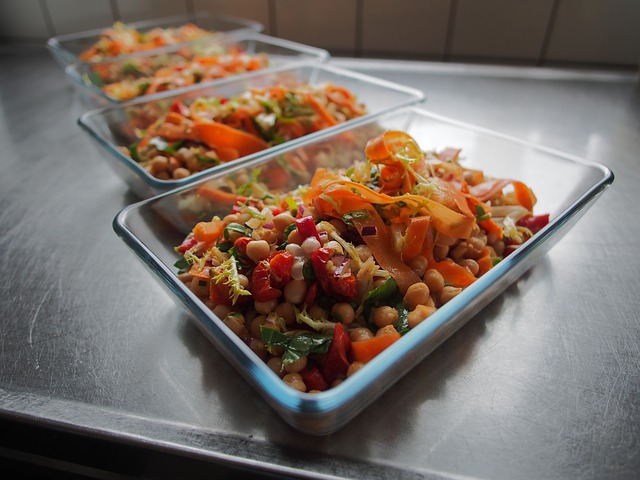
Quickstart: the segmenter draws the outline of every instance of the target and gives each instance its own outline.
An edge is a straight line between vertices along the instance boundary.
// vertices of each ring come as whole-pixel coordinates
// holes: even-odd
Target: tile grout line
[[[40,9],[44,19],[45,25],[48,31],[49,37],[55,36],[55,30],[51,16],[47,5],[45,0],[39,0]]]
[[[547,25],[540,50],[538,56],[537,62],[537,66],[544,66],[548,52],[549,47],[551,39],[555,25],[561,0],[554,0],[552,6]]]
[[[454,33],[455,31],[455,19],[457,12],[457,0],[451,0],[451,4],[449,14],[444,50],[442,60],[446,62],[450,60]]]

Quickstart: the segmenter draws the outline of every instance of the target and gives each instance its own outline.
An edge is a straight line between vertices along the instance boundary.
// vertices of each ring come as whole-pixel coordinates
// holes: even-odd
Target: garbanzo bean
[[[307,291],[307,286],[305,280],[299,279],[301,280],[292,280],[285,286],[284,291],[284,297],[287,302],[297,305],[303,301]]]
[[[229,327],[236,335],[240,336],[245,326],[244,318],[242,314],[235,312],[231,312],[223,321],[227,327]]]
[[[478,264],[475,260],[468,258],[460,261],[459,264],[461,266],[468,270],[471,274],[475,276],[477,275],[479,271],[479,266]]]
[[[174,170],[172,174],[173,179],[180,179],[185,178],[191,175],[191,171],[186,168],[182,167],[179,167]]]
[[[282,358],[280,357],[271,357],[267,362],[268,367],[275,373],[280,377],[283,377],[286,373],[282,367]]]
[[[303,356],[293,362],[290,363],[284,366],[284,368],[287,372],[291,373],[295,373],[299,372],[306,367],[307,363],[307,357]]]
[[[393,325],[397,322],[398,318],[398,312],[395,308],[388,306],[383,306],[372,309],[372,319],[375,324],[380,328],[384,327],[388,325]]]
[[[410,309],[414,309],[418,305],[426,305],[430,303],[430,291],[428,286],[425,283],[419,282],[410,286],[407,290],[404,296],[403,300],[405,304]]]
[[[250,259],[256,263],[268,257],[270,253],[270,246],[268,242],[264,240],[254,240],[247,243],[246,248],[246,254]]]
[[[374,337],[373,332],[369,329],[364,327],[360,327],[353,330],[349,333],[350,340],[354,342],[366,340]]]
[[[348,303],[337,303],[332,306],[332,315],[334,319],[347,325],[352,323],[355,317],[355,312],[352,306]]]
[[[444,278],[440,272],[434,269],[428,269],[425,273],[423,280],[429,288],[430,292],[438,292],[444,287],[445,283]]]
[[[273,311],[279,303],[277,299],[265,301],[254,301],[254,307],[257,312],[263,315],[267,315]]]
[[[365,363],[356,361],[356,362],[351,363],[348,368],[346,373],[347,377],[351,376],[352,375],[357,371],[362,368],[365,364]]]
[[[288,212],[284,212],[277,215],[273,218],[273,223],[277,231],[282,232],[284,231],[286,227],[287,227],[295,222],[295,218]]]
[[[295,389],[302,392],[306,392],[306,386],[300,374],[296,373],[287,373],[282,379],[286,384]]]
[[[295,322],[296,318],[294,307],[291,303],[287,302],[279,303],[274,310],[276,314],[284,319],[287,325],[291,325]]]
[[[420,277],[422,278],[426,271],[428,263],[427,259],[423,256],[417,256],[409,262],[409,265],[414,272]]]
[[[397,331],[393,325],[388,325],[381,328],[376,332],[375,336],[377,337],[385,335],[393,334],[397,334]]]
[[[436,311],[435,307],[423,305],[418,305],[415,309],[410,312],[407,317],[407,321],[409,328],[413,328],[431,315]]]
[[[443,305],[447,303],[461,292],[462,288],[450,286],[445,286],[440,292],[438,297],[441,305]]]

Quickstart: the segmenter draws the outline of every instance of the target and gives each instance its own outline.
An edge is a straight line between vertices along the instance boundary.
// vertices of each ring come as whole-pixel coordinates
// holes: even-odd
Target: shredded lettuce
[[[218,284],[223,284],[229,286],[229,292],[232,303],[234,306],[240,296],[250,295],[252,294],[241,286],[235,257],[231,256],[216,269],[220,272],[212,276],[212,279]]]
[[[335,327],[335,323],[325,319],[316,320],[310,317],[306,310],[306,304],[302,311],[301,311],[294,307],[294,309],[296,316],[296,321],[300,324],[305,324],[309,326],[313,329],[317,331],[332,331]]]

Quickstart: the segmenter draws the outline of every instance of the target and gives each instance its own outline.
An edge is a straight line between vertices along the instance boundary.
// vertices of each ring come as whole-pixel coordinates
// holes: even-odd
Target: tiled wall
[[[51,36],[105,26],[116,20],[131,21],[199,11],[212,11],[256,20],[265,25],[265,33],[328,49],[332,54],[361,57],[406,58],[451,61],[478,61],[500,63],[522,63],[531,65],[572,64],[636,67],[640,60],[640,1],[636,0],[0,0],[0,41],[4,43],[25,43],[42,42]]]

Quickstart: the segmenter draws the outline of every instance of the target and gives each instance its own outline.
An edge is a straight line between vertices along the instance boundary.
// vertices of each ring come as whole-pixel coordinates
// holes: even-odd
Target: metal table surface
[[[2,435],[0,457],[23,465],[36,464],[98,478],[137,476],[156,478],[218,474],[232,478],[238,468],[259,475],[336,478],[635,478],[640,470],[640,263],[637,242],[640,226],[632,210],[640,199],[640,102],[635,75],[399,62],[371,62],[341,59],[332,62],[423,89],[428,97],[426,109],[604,163],[617,175],[614,183],[575,227],[536,265],[410,373],[339,432],[325,437],[309,437],[289,428],[210,345],[112,231],[111,221],[120,209],[136,200],[75,123],[85,107],[63,73],[43,49],[0,49],[0,250],[2,254],[0,285],[0,411]]]

